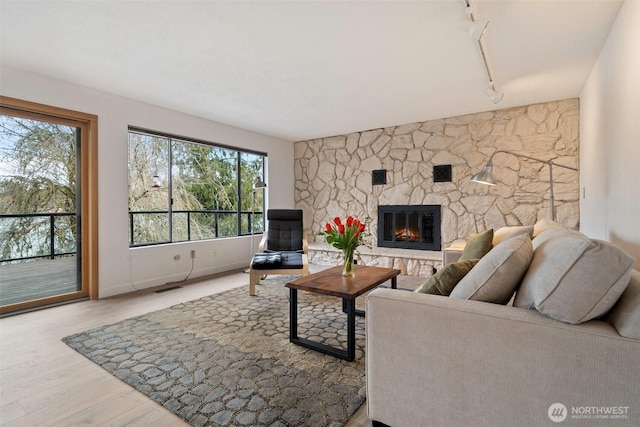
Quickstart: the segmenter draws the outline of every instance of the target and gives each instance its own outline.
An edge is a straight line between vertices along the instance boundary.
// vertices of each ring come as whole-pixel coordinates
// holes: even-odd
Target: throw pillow
[[[468,299],[500,304],[505,304],[509,302],[527,269],[533,256],[533,250],[531,240],[528,234],[522,234],[504,241],[495,247],[481,259],[471,272],[462,279],[451,293],[452,298]]]
[[[543,232],[549,229],[558,228],[563,228],[562,225],[554,221],[547,219],[541,219],[534,225],[534,229],[532,233],[532,238],[534,239]]]
[[[480,260],[474,259],[450,264],[441,269],[431,276],[416,292],[439,295],[448,296],[457,284],[476,264]]]
[[[628,285],[635,260],[618,247],[608,242],[590,239],[581,233],[561,228],[556,228],[546,231],[537,237],[532,262],[516,295],[514,306],[529,309],[534,308],[551,318],[572,324],[578,324],[600,316],[610,310]]]
[[[480,259],[491,250],[493,237],[493,229],[490,229],[483,232],[470,236],[464,248],[459,261],[462,261],[472,259]]]
[[[493,239],[492,244],[495,247],[503,241],[510,238],[523,234],[527,234],[530,236],[532,236],[534,230],[534,226],[509,226],[505,227],[502,227],[494,231]]]

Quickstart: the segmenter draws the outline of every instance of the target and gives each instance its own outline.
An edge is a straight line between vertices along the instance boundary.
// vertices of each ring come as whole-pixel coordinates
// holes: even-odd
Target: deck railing
[[[8,258],[0,258],[0,263],[10,263],[16,261],[23,261],[35,259],[53,259],[64,256],[75,255],[78,249],[60,251],[61,245],[56,237],[56,218],[75,216],[75,213],[61,212],[45,213],[0,214],[0,232],[5,232],[7,227],[2,224],[7,220],[23,218],[32,218],[34,222],[39,218],[47,218],[42,224],[36,224],[32,229],[36,255],[16,256],[12,253]],[[220,237],[220,215],[238,215],[238,211],[216,210],[175,210],[172,214],[186,214],[187,229],[186,234],[186,241],[192,241],[192,234],[193,214],[213,215],[213,238]],[[134,224],[134,215],[154,215],[163,214],[168,215],[168,211],[129,211],[129,233],[131,246],[138,246],[165,243],[170,241],[140,243],[135,241]],[[262,218],[263,211],[241,211],[238,217],[236,235],[247,235],[251,232],[237,232],[242,230],[240,218],[246,216],[247,220],[247,230],[251,230],[254,217]],[[260,230],[253,231],[261,234],[263,221],[259,221]],[[47,229],[45,234],[43,228]],[[231,237],[226,235],[222,237]]]
[[[34,259],[55,259],[56,257],[67,256],[76,254],[76,250],[70,251],[57,252],[56,241],[56,218],[73,216],[77,215],[75,213],[61,212],[53,212],[49,213],[33,213],[11,214],[0,214],[0,231],[5,232],[3,224],[4,220],[15,218],[48,218],[48,221],[42,221],[49,224],[43,224],[48,229],[46,237],[42,236],[40,230],[35,231],[41,235],[32,238],[36,241],[36,246],[39,253],[35,255],[21,256],[16,257],[12,256],[8,258],[1,258],[0,263],[29,260]],[[38,239],[42,239],[46,240],[40,244],[37,244]]]
[[[204,226],[212,231],[212,236],[209,238],[230,237],[251,234],[254,218],[262,218],[264,212],[260,211],[213,210],[172,210],[171,215],[186,215],[186,238],[175,240],[170,240],[169,236],[174,233],[167,228],[167,240],[148,242],[140,242],[136,241],[136,226],[135,217],[141,215],[166,215],[168,219],[169,211],[155,210],[152,211],[129,211],[129,232],[130,246],[133,247],[169,243],[176,241],[189,241],[202,239],[193,236],[194,214],[209,215],[213,217],[211,221],[212,226]],[[228,217],[235,216],[235,223],[232,231],[227,234],[221,234],[220,226],[222,222],[220,218],[224,216]],[[262,233],[262,229],[264,221],[260,221],[254,233]],[[242,220],[246,215],[247,223],[246,231],[243,231]]]

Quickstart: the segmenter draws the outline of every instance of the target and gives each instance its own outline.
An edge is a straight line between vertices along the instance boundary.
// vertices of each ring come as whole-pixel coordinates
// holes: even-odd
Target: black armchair
[[[305,276],[309,274],[308,259],[308,243],[303,228],[303,215],[302,210],[290,209],[271,209],[267,211],[268,228],[265,232],[259,246],[259,253],[254,254],[250,268],[250,295],[256,295],[255,285],[260,283],[260,278],[267,275],[298,274]]]

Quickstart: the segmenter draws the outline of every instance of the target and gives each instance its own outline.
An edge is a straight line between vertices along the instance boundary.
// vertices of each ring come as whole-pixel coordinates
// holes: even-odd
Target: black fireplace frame
[[[378,247],[384,247],[408,249],[441,251],[441,205],[378,205]],[[423,242],[422,237],[424,236],[423,221],[418,221],[419,235],[417,242],[409,241],[407,237],[400,239],[396,238],[395,233],[391,240],[386,240],[384,231],[384,215],[389,213],[393,214],[393,223],[392,227],[395,231],[399,216],[404,215],[405,224],[409,223],[408,215],[417,213],[420,214],[431,214],[433,218],[432,238],[430,242]]]

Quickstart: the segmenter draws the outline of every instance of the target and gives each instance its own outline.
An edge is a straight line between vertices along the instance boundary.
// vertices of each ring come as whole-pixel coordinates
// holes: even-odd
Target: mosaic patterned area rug
[[[364,318],[357,318],[356,340],[357,348],[355,362],[347,362],[289,343],[289,290],[282,285],[293,278],[273,276],[257,288],[258,296],[250,297],[246,286],[73,335],[62,339],[65,343],[115,376],[151,398],[192,425],[257,426],[342,426],[365,401]],[[346,315],[342,313],[340,299],[299,292],[299,336],[346,348]]]

